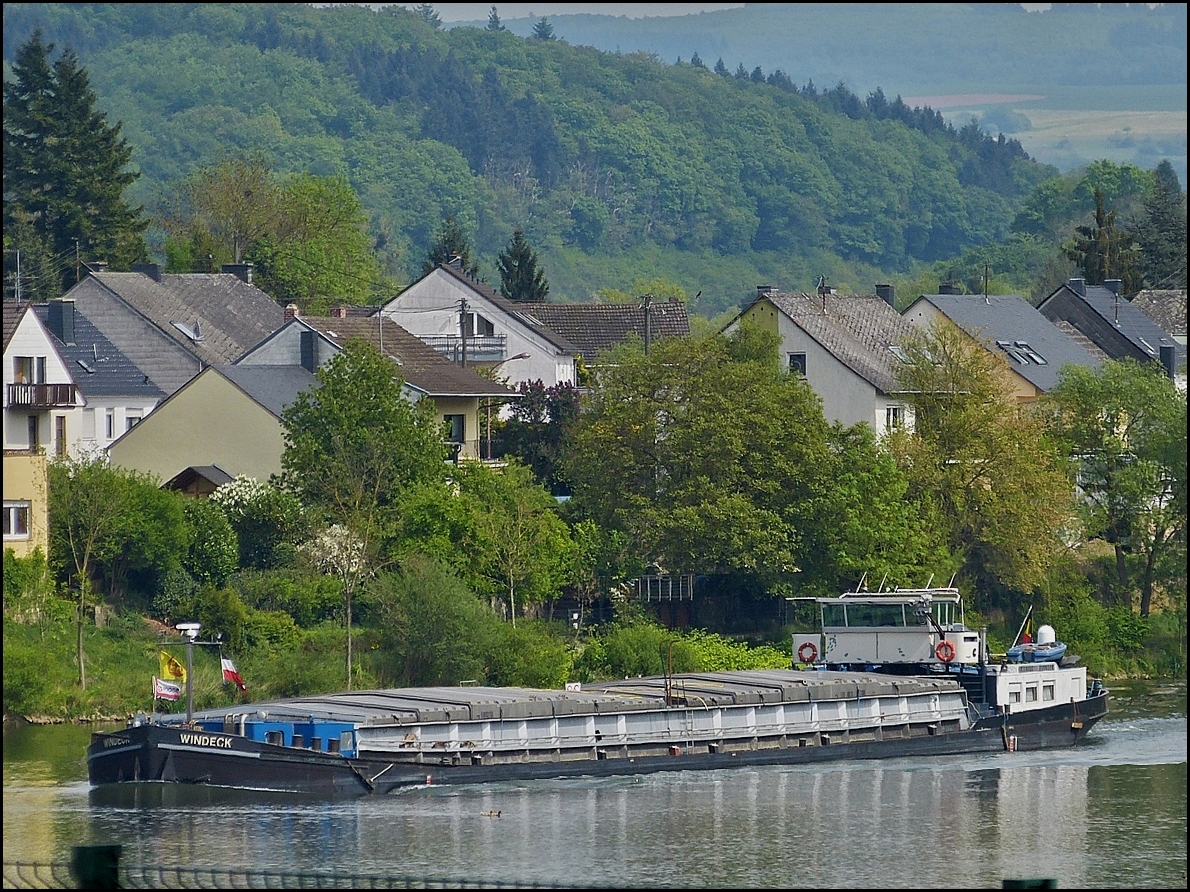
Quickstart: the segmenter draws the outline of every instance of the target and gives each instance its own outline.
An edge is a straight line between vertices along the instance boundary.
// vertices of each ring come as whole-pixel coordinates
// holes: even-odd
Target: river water
[[[1006,878],[1054,878],[1060,888],[1185,888],[1187,863],[1187,741],[1185,681],[1115,687],[1108,716],[1095,727],[1085,745],[1071,750],[653,774],[634,778],[542,781],[412,789],[391,795],[347,802],[99,803],[87,786],[84,753],[91,726],[7,727],[4,734],[4,861],[67,862],[73,845],[121,843],[124,864],[408,877],[432,880],[587,887],[998,888]]]

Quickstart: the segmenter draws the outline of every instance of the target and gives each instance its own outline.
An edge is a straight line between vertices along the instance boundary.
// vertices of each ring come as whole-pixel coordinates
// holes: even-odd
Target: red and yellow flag
[[[164,651],[160,651],[160,675],[162,679],[167,681],[184,684],[186,683],[186,668],[175,658]]]

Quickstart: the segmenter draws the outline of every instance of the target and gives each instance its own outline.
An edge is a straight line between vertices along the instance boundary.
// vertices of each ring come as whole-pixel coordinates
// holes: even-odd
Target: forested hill
[[[703,296],[693,309],[710,315],[738,304],[763,276],[789,289],[809,289],[820,272],[842,287],[870,291],[880,272],[958,255],[966,248],[1004,237],[1025,196],[1057,170],[1031,161],[1014,140],[988,137],[973,125],[956,131],[932,111],[910,109],[881,90],[860,98],[841,86],[824,91],[800,81],[796,71],[743,77],[693,64],[664,64],[648,54],[623,55],[481,28],[444,29],[401,7],[315,7],[277,4],[5,4],[4,72],[18,47],[39,27],[44,40],[77,52],[111,121],[122,121],[142,176],[130,197],[150,209],[171,184],[231,151],[262,151],[277,173],[346,174],[368,210],[377,250],[399,280],[411,280],[444,217],[454,215],[474,241],[484,273],[519,225],[540,254],[555,297],[585,301],[599,288],[628,288],[635,277],[661,276]]]

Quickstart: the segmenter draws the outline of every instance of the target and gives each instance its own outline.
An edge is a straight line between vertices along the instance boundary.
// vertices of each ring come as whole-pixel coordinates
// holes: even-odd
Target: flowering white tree
[[[321,572],[337,576],[342,583],[345,602],[345,613],[347,640],[346,658],[347,678],[347,690],[351,690],[353,654],[352,647],[352,607],[354,594],[362,579],[369,573],[366,542],[345,525],[335,523],[317,533],[314,537],[298,546],[299,552],[308,558]]]

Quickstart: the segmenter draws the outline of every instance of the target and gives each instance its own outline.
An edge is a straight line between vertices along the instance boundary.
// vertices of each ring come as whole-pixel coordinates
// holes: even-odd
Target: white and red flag
[[[239,674],[232,660],[222,656],[221,662],[223,678],[225,682],[229,682],[235,684],[241,692],[246,692],[247,688],[245,683]]]
[[[180,699],[182,691],[181,685],[153,677],[153,695],[155,699],[176,701]]]

